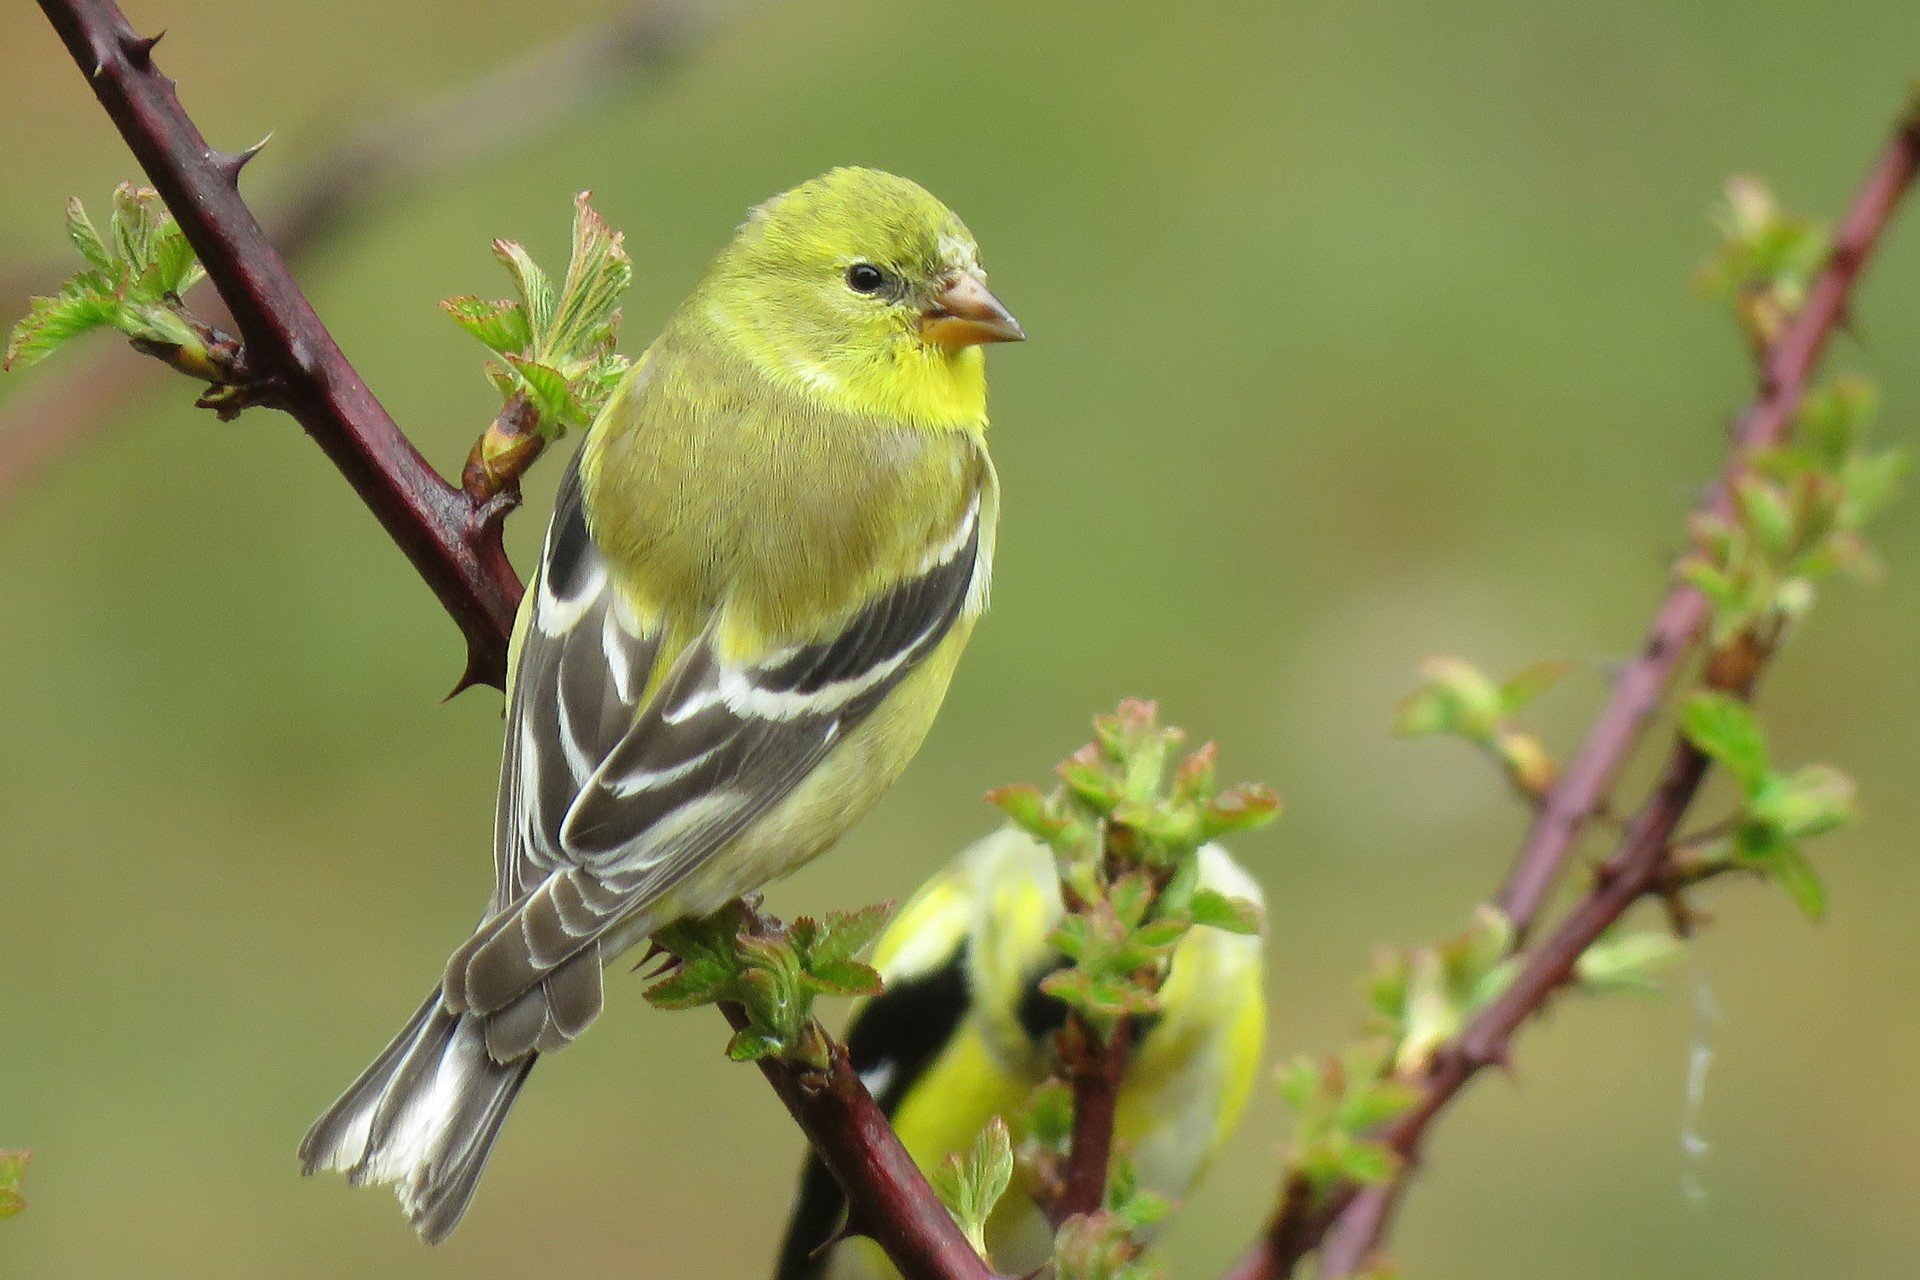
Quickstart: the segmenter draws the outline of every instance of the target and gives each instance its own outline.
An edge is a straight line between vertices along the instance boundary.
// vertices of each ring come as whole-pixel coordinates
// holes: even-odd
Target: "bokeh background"
[[[368,380],[432,459],[451,471],[492,409],[475,346],[436,312],[437,298],[504,287],[486,242],[504,233],[560,255],[573,191],[590,186],[635,253],[626,346],[636,352],[750,203],[836,162],[875,163],[919,178],[964,214],[1033,341],[992,353],[995,438],[1007,499],[995,604],[920,762],[839,851],[772,893],[783,913],[899,896],[990,822],[983,789],[1038,777],[1121,695],[1157,695],[1173,720],[1224,742],[1227,773],[1272,781],[1290,801],[1283,823],[1240,846],[1272,897],[1272,1057],[1340,1044],[1360,1008],[1353,981],[1376,944],[1450,935],[1506,868],[1523,816],[1464,748],[1390,739],[1390,708],[1424,653],[1463,653],[1498,671],[1553,654],[1580,664],[1538,717],[1569,745],[1649,615],[1690,501],[1752,379],[1728,320],[1686,292],[1723,178],[1757,171],[1801,208],[1837,211],[1920,65],[1920,11],[1907,0],[1864,2],[1135,4],[730,2],[686,49],[591,108],[379,206],[302,270],[316,303]],[[653,1013],[622,980],[595,1034],[540,1069],[459,1235],[438,1251],[418,1247],[386,1196],[294,1176],[296,1139],[409,1012],[483,897],[500,711],[489,690],[439,702],[458,668],[456,633],[316,450],[280,416],[214,423],[178,379],[54,459],[0,508],[0,1145],[36,1147],[26,1214],[0,1227],[0,1274],[12,1279],[764,1275],[801,1140],[755,1073],[721,1062],[718,1017]],[[1920,1239],[1919,919],[1920,504],[1886,520],[1884,589],[1836,588],[1768,680],[1766,715],[1785,759],[1841,762],[1860,777],[1866,820],[1819,850],[1835,905],[1810,929],[1780,895],[1736,885],[1665,1000],[1568,1001],[1525,1036],[1514,1081],[1485,1080],[1444,1123],[1395,1245],[1408,1273],[1434,1279],[1911,1276]],[[210,137],[230,147],[277,130],[247,189],[266,206],[352,125],[445,93],[607,11],[595,3],[141,0],[131,8]],[[0,26],[0,263],[54,259],[67,195],[99,200],[136,170],[38,14],[18,4]],[[1912,438],[1920,418],[1920,216],[1910,212],[1869,281],[1839,363],[1883,380],[1888,434]],[[1163,1252],[1176,1277],[1216,1274],[1268,1209],[1285,1115],[1269,1087]],[[1699,1160],[1681,1154],[1688,1059],[1711,1050]],[[558,467],[547,463],[512,539],[524,563]],[[7,399],[60,376],[52,366],[0,380]]]

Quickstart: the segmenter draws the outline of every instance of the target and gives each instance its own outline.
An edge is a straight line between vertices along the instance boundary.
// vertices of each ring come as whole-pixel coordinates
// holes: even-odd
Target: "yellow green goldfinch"
[[[516,629],[494,847],[495,887],[484,918],[411,1022],[308,1134],[299,1150],[305,1170],[342,1169],[356,1182],[390,1182],[419,1234],[438,1242],[459,1222],[507,1111],[539,1055],[566,1046],[601,1012],[603,968],[669,921],[710,912],[807,862],[831,845],[891,784],[920,746],[987,595],[998,504],[997,478],[987,452],[983,344],[1021,339],[1021,328],[988,290],[974,240],[959,219],[917,184],[878,171],[845,167],[758,206],[600,414],[567,472]]]
[[[879,940],[872,960],[885,981],[885,993],[859,1004],[845,1035],[854,1064],[921,1170],[930,1172],[954,1152],[965,1152],[995,1114],[1016,1126],[1034,1091],[1053,1072],[1052,1036],[1064,1020],[1063,1006],[1040,990],[1040,981],[1063,962],[1047,941],[1063,912],[1053,854],[1032,837],[1008,827],[974,844],[916,894]],[[1244,1109],[1259,1066],[1264,1032],[1263,939],[1197,926],[1177,946],[1162,997],[1162,1011],[1139,1029],[1122,1081],[1115,1136],[1133,1153],[1142,1188],[1172,1199],[1185,1199]],[[898,1280],[874,1242],[854,1237],[831,1244],[845,1217],[846,1200],[818,1157],[808,1158],[775,1273],[777,1280]],[[1050,1257],[1050,1230],[1016,1181],[988,1224],[987,1242],[996,1270],[1009,1275],[1030,1274]],[[1200,851],[1200,885],[1259,903],[1260,887],[1219,845],[1206,845]]]

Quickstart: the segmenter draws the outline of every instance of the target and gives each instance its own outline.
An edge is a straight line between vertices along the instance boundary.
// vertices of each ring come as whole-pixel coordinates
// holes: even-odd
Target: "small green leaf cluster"
[[[551,438],[588,426],[629,368],[629,362],[614,350],[620,316],[619,299],[631,281],[632,269],[619,232],[614,232],[590,204],[590,192],[577,195],[570,261],[558,288],[520,244],[502,239],[493,241],[494,256],[509,270],[518,299],[487,301],[471,295],[447,299],[441,304],[456,323],[500,357],[484,368],[504,399],[522,396],[537,410],[541,432]]]
[[[1014,1162],[1011,1134],[1005,1121],[996,1114],[978,1134],[969,1153],[952,1153],[933,1173],[931,1184],[981,1258],[991,1262],[985,1240],[986,1223],[1012,1181]]]
[[[11,1217],[19,1213],[27,1205],[20,1190],[31,1155],[31,1151],[16,1151],[0,1150],[0,1219]]]
[[[185,237],[153,190],[122,183],[113,194],[111,215],[104,235],[96,228],[77,196],[68,202],[66,217],[67,234],[89,266],[66,281],[57,296],[31,298],[29,314],[15,325],[4,357],[4,368],[26,367],[38,362],[74,338],[95,329],[112,328],[162,353],[189,372],[216,382],[226,372],[209,352],[207,331],[185,314],[179,298],[205,275]]]
[[[1525,706],[1567,674],[1568,663],[1547,660],[1530,665],[1503,682],[1497,682],[1466,661],[1449,657],[1430,657],[1420,664],[1422,683],[1400,703],[1396,717],[1395,732],[1406,738],[1441,735],[1458,737],[1478,747],[1500,764],[1517,791],[1536,801],[1551,787],[1557,773],[1555,762],[1539,739],[1516,724],[1516,716]]]
[[[876,970],[854,958],[882,929],[890,912],[890,903],[814,919],[803,916],[788,925],[760,916],[738,900],[707,917],[676,922],[655,934],[654,943],[679,963],[644,993],[656,1007],[680,1009],[724,1002],[737,1003],[746,1013],[749,1025],[735,1034],[728,1046],[728,1056],[739,1062],[778,1056],[816,1066],[825,1065],[826,1041],[811,1017],[813,1000],[819,995],[857,996],[878,994],[882,986]]]
[[[1889,503],[1908,462],[1904,450],[1870,450],[1865,442],[1878,399],[1869,383],[1859,379],[1840,379],[1807,398],[1798,415],[1792,440],[1785,446],[1758,454],[1734,486],[1734,509],[1730,518],[1700,513],[1691,522],[1694,550],[1675,567],[1678,576],[1701,591],[1713,606],[1713,639],[1720,644],[1743,631],[1797,619],[1811,607],[1819,582],[1839,574],[1872,581],[1879,567],[1864,533],[1866,523]]]
[[[1217,782],[1217,748],[1210,742],[1169,770],[1184,734],[1160,723],[1154,703],[1131,700],[1095,720],[1095,740],[1057,767],[1063,785],[1049,795],[1030,785],[1003,787],[986,797],[1023,829],[1049,845],[1055,853],[1069,910],[1052,942],[1073,963],[1049,976],[1044,986],[1105,1038],[1123,1018],[1152,1015],[1171,954],[1190,927],[1204,925],[1242,933],[1256,933],[1262,925],[1255,905],[1199,886],[1198,851],[1203,844],[1226,834],[1257,828],[1277,817],[1279,800],[1258,784],[1222,789]]]
[[[1825,914],[1825,888],[1803,848],[1804,842],[1843,827],[1855,817],[1854,783],[1844,773],[1820,764],[1783,772],[1772,767],[1762,732],[1749,705],[1723,694],[1707,692],[1693,695],[1682,707],[1681,729],[1694,746],[1726,768],[1741,787],[1742,802],[1727,835],[1712,842],[1695,860],[1695,867],[1709,870],[1721,867],[1750,871],[1778,884],[1810,919],[1818,920]]]
[[[1695,272],[1694,288],[1704,296],[1729,298],[1743,330],[1757,352],[1769,346],[1804,303],[1810,284],[1828,255],[1831,240],[1824,225],[1782,211],[1768,187],[1752,177],[1734,177],[1727,183],[1725,203],[1713,216],[1722,238],[1718,248]]]
[[[1379,953],[1366,980],[1365,992],[1371,1012],[1371,1030],[1387,1038],[1394,1072],[1410,1074],[1426,1068],[1436,1048],[1456,1037],[1474,1015],[1500,996],[1516,971],[1514,927],[1506,915],[1491,905],[1481,905],[1465,933],[1437,945]]]
[[[1280,1072],[1280,1091],[1297,1118],[1288,1160],[1289,1172],[1304,1178],[1314,1194],[1343,1181],[1369,1186],[1389,1181],[1399,1169],[1400,1159],[1394,1151],[1371,1135],[1416,1104],[1420,1095],[1415,1086],[1392,1075],[1395,1047],[1391,1039],[1373,1038],[1349,1046],[1341,1055],[1320,1062],[1304,1055],[1293,1060]]]

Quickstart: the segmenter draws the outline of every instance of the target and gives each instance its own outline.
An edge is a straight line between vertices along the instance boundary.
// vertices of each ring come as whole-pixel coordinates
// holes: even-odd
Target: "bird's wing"
[[[982,494],[977,493],[948,539],[930,552],[916,571],[858,611],[837,633],[747,662],[727,662],[708,633],[686,649],[647,695],[647,676],[658,646],[632,629],[578,511],[577,487],[568,528],[556,517],[523,647],[504,794],[517,812],[499,820],[514,894],[451,961],[445,986],[450,1005],[486,1013],[502,1008],[624,919],[661,897],[788,794],[938,646],[968,607],[982,536]]]
[[[496,820],[496,889],[492,912],[501,912],[569,861],[560,845],[560,829],[582,786],[631,729],[659,652],[660,633],[642,625],[611,588],[606,565],[588,533],[577,454],[564,471],[540,560],[520,622]]]

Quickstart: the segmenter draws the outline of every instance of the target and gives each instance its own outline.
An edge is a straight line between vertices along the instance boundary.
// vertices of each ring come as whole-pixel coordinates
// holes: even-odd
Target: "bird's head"
[[[919,185],[887,173],[865,168],[838,168],[759,205],[712,268],[704,287],[709,321],[737,341],[762,370],[777,380],[808,389],[840,407],[885,417],[967,426],[984,418],[983,344],[1023,340],[1020,325],[987,288],[976,242],[958,217]]]

